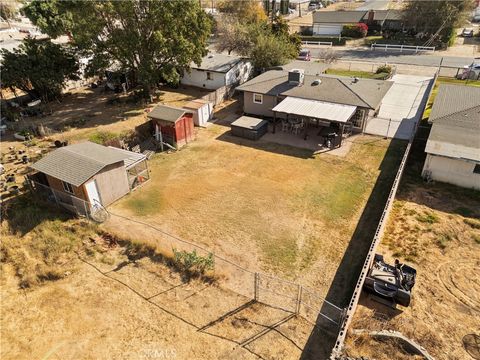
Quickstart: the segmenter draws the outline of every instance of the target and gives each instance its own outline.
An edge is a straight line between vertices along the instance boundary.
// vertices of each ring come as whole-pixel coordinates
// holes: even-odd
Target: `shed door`
[[[85,184],[85,186],[89,201],[92,205],[101,204],[101,199],[99,194],[97,185],[96,180],[92,180]]]

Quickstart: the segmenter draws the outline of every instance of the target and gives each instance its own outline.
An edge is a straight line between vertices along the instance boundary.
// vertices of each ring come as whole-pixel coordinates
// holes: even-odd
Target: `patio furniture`
[[[289,131],[291,126],[289,122],[286,120],[282,120],[282,130],[283,132],[287,132]]]

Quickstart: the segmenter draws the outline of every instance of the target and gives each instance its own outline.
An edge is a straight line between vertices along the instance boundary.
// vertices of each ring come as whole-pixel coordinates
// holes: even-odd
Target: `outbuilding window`
[[[69,183],[62,181],[62,184],[65,191],[69,193],[73,194],[74,192],[73,186]]]
[[[253,102],[257,104],[262,104],[263,102],[263,95],[261,94],[254,93],[253,96]]]
[[[213,80],[213,78],[211,72],[207,72],[206,75],[207,73],[207,80]]]
[[[477,164],[474,166],[473,173],[478,174],[480,174],[480,164]]]

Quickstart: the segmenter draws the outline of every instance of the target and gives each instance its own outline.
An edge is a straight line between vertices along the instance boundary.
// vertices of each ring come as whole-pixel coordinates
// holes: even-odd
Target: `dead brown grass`
[[[480,236],[480,230],[476,227],[480,213],[480,197],[478,193],[440,184],[430,186],[423,184],[410,184],[403,189],[395,203],[384,239],[379,249],[391,263],[396,258],[411,264],[417,269],[418,273],[411,306],[396,312],[365,297],[355,315],[351,328],[377,330],[396,330],[415,340],[437,359],[459,360],[467,359],[469,355],[463,350],[462,339],[465,335],[478,332],[480,317],[480,245],[477,240]],[[370,356],[375,347],[358,343],[356,337],[350,337],[346,344],[351,352]],[[401,355],[388,354],[383,356],[378,355],[377,359],[404,359]]]

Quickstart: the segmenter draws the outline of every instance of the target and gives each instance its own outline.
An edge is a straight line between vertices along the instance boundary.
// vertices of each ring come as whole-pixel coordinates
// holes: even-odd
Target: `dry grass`
[[[2,238],[1,247],[2,264],[10,263],[19,279],[20,286],[24,288],[35,285],[47,280],[56,280],[63,277],[74,269],[75,265],[76,253],[82,246],[82,242],[87,241],[89,237],[95,234],[96,226],[91,223],[70,218],[62,211],[53,207],[49,204],[45,205],[38,203],[36,199],[28,195],[24,195],[8,203],[2,204],[2,213],[1,234]]]
[[[379,173],[379,169],[390,141],[369,137],[360,138],[345,159],[325,154],[311,158],[306,151],[268,143],[239,143],[227,133],[228,128],[215,125],[199,134],[197,141],[177,153],[156,155],[150,162],[151,180],[145,186],[116,203],[111,211],[153,224],[171,233],[209,248],[252,269],[259,268],[295,279],[302,278],[318,289],[326,291],[355,227],[362,209]],[[114,221],[108,231],[128,231],[129,223]],[[393,153],[400,155],[403,146],[399,146]]]
[[[419,183],[414,185],[410,184],[404,187],[395,203],[385,236],[379,250],[391,262],[396,258],[411,264],[417,269],[417,281],[413,291],[413,298],[410,307],[395,312],[365,297],[355,316],[352,328],[366,328],[372,330],[396,330],[413,339],[426,348],[431,355],[440,360],[461,360],[469,358],[462,346],[462,339],[465,335],[478,332],[480,319],[480,231],[478,227],[480,215],[480,196],[478,192],[465,190],[442,184],[428,185]],[[372,346],[360,346],[354,336],[347,343],[352,353],[361,353],[369,357],[376,349]],[[380,360],[404,359],[398,353],[375,357]]]

